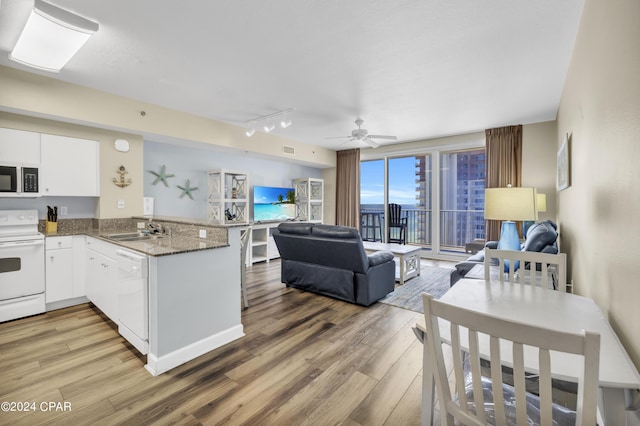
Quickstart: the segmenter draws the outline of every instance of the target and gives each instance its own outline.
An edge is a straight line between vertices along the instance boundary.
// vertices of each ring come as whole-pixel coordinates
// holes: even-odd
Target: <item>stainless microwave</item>
[[[30,167],[18,165],[6,165],[0,164],[0,197],[13,196],[34,197],[39,196],[39,169],[36,167]]]

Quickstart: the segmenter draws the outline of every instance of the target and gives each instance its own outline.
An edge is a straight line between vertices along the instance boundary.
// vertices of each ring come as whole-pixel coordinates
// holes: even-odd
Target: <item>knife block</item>
[[[57,222],[47,221],[46,220],[45,228],[46,234],[53,234],[57,233],[58,224]]]

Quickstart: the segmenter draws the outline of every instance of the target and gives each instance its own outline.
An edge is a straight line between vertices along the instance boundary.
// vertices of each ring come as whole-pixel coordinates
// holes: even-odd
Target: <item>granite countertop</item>
[[[193,225],[197,225],[218,228],[243,227],[251,226],[249,223],[241,222],[233,223],[235,222],[227,222],[223,224],[215,223],[205,219],[191,218],[180,217],[164,216],[133,216],[132,219],[144,221],[157,221]]]
[[[228,247],[228,243],[215,242],[208,240],[180,236],[164,237],[151,240],[139,241],[115,241],[98,234],[98,238],[108,242],[152,256],[160,256],[177,254],[223,247]]]
[[[89,230],[91,231],[70,232],[60,232],[53,234],[45,234],[46,237],[72,236],[75,235],[85,235],[99,239],[125,248],[130,249],[152,256],[163,256],[202,250],[212,249],[229,246],[229,244],[221,242],[182,236],[164,236],[153,240],[135,241],[119,241],[108,238],[106,234],[102,234],[97,230]]]

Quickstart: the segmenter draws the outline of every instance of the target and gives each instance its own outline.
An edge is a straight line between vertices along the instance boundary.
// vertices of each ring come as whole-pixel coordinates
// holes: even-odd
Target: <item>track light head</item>
[[[275,125],[273,123],[269,122],[267,123],[266,123],[264,127],[264,131],[268,133],[274,130],[275,129]]]
[[[282,128],[286,128],[292,125],[292,121],[289,119],[284,118],[280,123],[280,125]]]
[[[247,137],[249,137],[253,136],[255,132],[255,128],[251,127],[252,128],[248,128],[245,133]]]

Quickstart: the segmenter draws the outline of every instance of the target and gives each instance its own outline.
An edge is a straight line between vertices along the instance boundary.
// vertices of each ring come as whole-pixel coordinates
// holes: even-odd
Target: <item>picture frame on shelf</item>
[[[569,187],[571,184],[570,173],[571,175],[570,160],[570,135],[567,133],[564,138],[564,140],[557,154],[557,190],[561,191]]]

